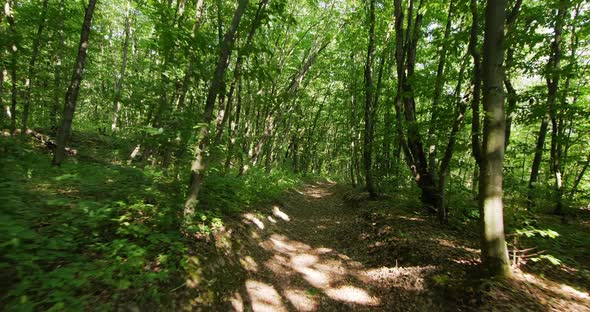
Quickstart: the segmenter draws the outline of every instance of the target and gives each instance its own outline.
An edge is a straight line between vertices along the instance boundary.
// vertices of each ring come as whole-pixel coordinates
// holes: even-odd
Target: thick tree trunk
[[[504,233],[503,216],[503,192],[502,188],[505,129],[505,119],[503,85],[504,31],[506,0],[487,0],[484,43],[483,68],[483,105],[485,114],[484,123],[479,195],[480,204],[482,264],[490,276],[510,277],[511,273]]]
[[[186,200],[184,205],[183,218],[183,226],[185,227],[189,225],[194,215],[199,193],[205,173],[206,165],[204,156],[205,152],[208,147],[208,129],[213,117],[213,111],[216,100],[223,87],[225,74],[228,65],[228,61],[232,51],[235,39],[235,34],[241,20],[242,16],[248,5],[249,0],[240,0],[237,8],[234,14],[231,25],[226,34],[221,47],[217,64],[212,81],[209,87],[206,101],[205,108],[199,133],[199,139],[195,151],[194,159],[191,169],[191,180]]]
[[[23,105],[23,111],[21,123],[21,135],[25,135],[26,131],[30,108],[31,96],[32,87],[34,78],[35,66],[39,51],[39,47],[41,42],[41,39],[46,20],[48,0],[43,0],[42,5],[41,12],[41,16],[38,27],[37,32],[33,46],[32,55],[29,64],[28,72],[28,76],[25,83],[26,91],[25,97]]]
[[[87,51],[89,43],[90,28],[97,0],[89,0],[89,3],[86,9],[84,20],[82,27],[81,35],[77,57],[72,77],[66,94],[64,110],[63,112],[61,126],[58,131],[57,144],[52,164],[54,165],[60,166],[65,156],[65,149],[69,141],[71,133],[71,127],[75,111],[84,69]]]

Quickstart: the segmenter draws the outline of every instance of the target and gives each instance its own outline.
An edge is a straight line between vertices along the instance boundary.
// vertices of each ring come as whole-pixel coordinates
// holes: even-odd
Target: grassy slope
[[[182,236],[178,231],[178,214],[185,182],[176,180],[174,176],[149,167],[143,169],[121,165],[130,147],[125,141],[88,134],[76,134],[74,145],[79,154],[58,168],[50,165],[51,154],[33,141],[25,143],[12,138],[0,137],[0,291],[0,307],[11,310],[111,310],[122,305],[132,305],[151,308],[178,305],[190,295],[193,304],[213,302],[223,296],[222,279],[206,278],[200,275],[213,275],[213,269],[207,269],[203,259],[215,258],[215,247],[202,240]],[[275,198],[282,190],[298,182],[296,177],[285,177],[279,174],[268,176],[253,170],[250,175],[241,179],[212,174],[203,192],[202,203],[208,207],[208,212],[199,215],[200,224],[196,225],[197,234],[206,238],[213,227],[222,225],[224,218],[254,203]],[[175,291],[192,279],[192,291]],[[221,269],[214,273],[224,277]]]

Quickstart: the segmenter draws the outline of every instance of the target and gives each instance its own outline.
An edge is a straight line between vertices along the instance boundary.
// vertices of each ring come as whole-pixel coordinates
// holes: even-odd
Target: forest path
[[[245,214],[245,222],[250,224],[252,244],[240,253],[240,263],[249,273],[243,288],[232,297],[231,302],[234,311],[377,311],[423,311],[433,309],[440,310],[425,290],[423,275],[433,270],[433,266],[409,267],[404,268],[386,267],[370,268],[359,260],[367,258],[368,242],[359,237],[359,224],[357,215],[342,197],[346,188],[332,183],[322,182],[305,185],[288,193],[279,205],[274,205],[268,216]]]

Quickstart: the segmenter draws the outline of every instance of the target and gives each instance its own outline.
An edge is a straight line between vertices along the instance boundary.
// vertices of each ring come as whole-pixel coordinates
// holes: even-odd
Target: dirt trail
[[[247,272],[244,279],[237,277],[233,284],[239,287],[219,310],[228,311],[505,311],[590,311],[590,295],[556,282],[516,270],[514,280],[491,287],[475,283],[466,274],[478,271],[479,256],[477,230],[467,226],[461,229],[440,226],[434,218],[421,216],[415,203],[397,200],[359,201],[344,200],[344,194],[351,190],[343,186],[324,182],[304,185],[287,193],[280,203],[243,216],[243,222],[223,244],[231,252],[232,262]]]
[[[434,268],[429,266],[403,268],[389,267],[369,268],[359,262],[346,246],[366,244],[362,241],[350,241],[356,239],[348,232],[356,232],[357,223],[354,215],[342,199],[342,190],[336,184],[319,183],[306,185],[290,193],[280,205],[275,205],[267,216],[247,214],[244,219],[251,224],[253,238],[257,245],[250,248],[241,256],[241,264],[248,272],[248,277],[242,290],[234,295],[231,301],[233,309],[240,311],[365,311],[404,311],[413,310],[422,311],[436,308],[424,288],[423,275]]]

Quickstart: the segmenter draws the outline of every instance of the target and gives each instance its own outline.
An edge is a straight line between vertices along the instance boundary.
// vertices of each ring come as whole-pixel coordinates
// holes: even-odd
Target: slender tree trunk
[[[5,109],[3,105],[4,84],[5,77],[7,73],[6,73],[3,62],[0,62],[0,110],[2,110],[0,113],[0,128],[3,124],[3,123],[5,115]],[[4,51],[0,51],[1,54]]]
[[[562,162],[563,146],[563,112],[567,107],[567,94],[570,82],[569,76],[567,77],[562,94],[562,107],[558,112],[557,103],[558,91],[561,74],[560,61],[562,53],[561,48],[562,34],[565,15],[569,10],[568,0],[560,0],[559,5],[558,17],[556,24],[552,49],[553,69],[550,74],[552,78],[547,78],[548,89],[552,96],[549,100],[549,107],[552,130],[551,139],[551,170],[555,179],[555,199],[556,203],[554,213],[559,214],[563,214],[563,166]],[[573,60],[576,54],[575,33],[575,27],[572,28],[571,57]],[[578,14],[579,10],[577,7],[574,14],[574,20]]]
[[[373,122],[372,118],[374,89],[373,80],[373,62],[375,46],[374,40],[375,32],[375,0],[370,0],[369,7],[368,25],[369,27],[368,36],[369,40],[364,74],[365,92],[365,97],[364,120],[365,124],[364,131],[364,140],[363,161],[365,177],[366,188],[371,198],[375,198],[376,194],[372,172],[372,157],[373,135]]]
[[[118,123],[119,113],[121,109],[121,95],[123,82],[126,74],[126,70],[128,57],[128,52],[130,35],[131,31],[130,22],[130,9],[131,4],[128,0],[125,16],[124,34],[124,38],[122,54],[122,61],[120,69],[118,78],[115,85],[113,107],[113,113],[111,127],[111,131],[115,132],[118,127]]]
[[[439,177],[438,186],[438,192],[440,195],[440,199],[438,202],[438,213],[439,221],[444,224],[448,224],[448,213],[445,206],[445,188],[448,177],[449,166],[452,159],[454,146],[456,142],[456,137],[461,127],[467,107],[467,103],[461,98],[461,90],[466,63],[465,61],[461,66],[454,97],[457,103],[457,115],[453,123],[446,148],[442,159],[441,159],[438,176]]]
[[[472,111],[471,137],[472,153],[476,162],[476,166],[481,166],[481,152],[480,129],[480,116],[479,112],[480,108],[481,84],[481,58],[478,46],[479,20],[478,15],[477,0],[470,0],[470,7],[472,18],[472,24],[470,32],[469,49],[474,62],[472,81],[473,86],[471,107]]]
[[[43,0],[42,4],[41,13],[41,18],[38,27],[37,32],[33,46],[32,55],[29,64],[28,72],[28,76],[25,83],[26,91],[25,97],[23,105],[23,112],[21,126],[21,135],[25,135],[26,131],[30,108],[31,96],[32,87],[34,78],[35,66],[37,58],[39,51],[43,29],[44,29],[47,11],[48,0]]]
[[[269,0],[262,0],[260,2],[252,23],[243,50],[239,50],[233,73],[234,74],[234,78],[230,87],[230,90],[227,95],[227,102],[221,123],[218,124],[214,143],[217,147],[221,142],[224,126],[230,118],[233,103],[234,93],[237,81],[240,80],[242,64],[244,60],[244,52],[250,49],[256,31],[261,23],[261,16]]]
[[[504,33],[504,28],[506,0],[487,0],[483,63],[483,105],[485,114],[479,192],[480,208],[482,263],[489,276],[510,277],[511,273],[504,233],[503,216],[503,192],[502,188],[505,129],[505,119],[503,85]]]
[[[57,132],[58,122],[58,117],[57,117],[62,97],[62,84],[63,66],[62,62],[63,56],[63,51],[65,47],[64,25],[65,13],[64,15],[65,7],[65,0],[61,0],[59,9],[60,13],[58,17],[59,18],[57,34],[59,41],[56,53],[56,61],[54,65],[54,94],[53,103],[50,114],[51,124],[52,128]]]
[[[355,65],[354,58],[354,52],[351,52],[350,59],[351,64],[350,85],[350,107],[349,118],[350,130],[349,134],[350,146],[350,174],[351,184],[353,188],[356,188],[357,182],[355,174],[356,160],[356,122],[355,118],[356,114],[356,100],[355,96],[356,92],[356,78],[354,74],[354,69]]]
[[[509,44],[506,53],[505,67],[504,86],[506,87],[508,104],[507,108],[506,125],[506,132],[505,149],[509,146],[513,116],[515,114],[516,106],[518,100],[516,91],[510,79],[510,69],[513,63],[514,47]],[[522,4],[522,0],[517,0],[506,18],[505,33],[507,38],[514,36],[514,25],[520,12],[520,9]]]
[[[18,91],[17,84],[17,70],[18,46],[18,34],[16,28],[14,17],[12,9],[14,6],[14,0],[7,0],[4,6],[4,13],[9,24],[10,28],[10,43],[11,59],[10,66],[11,88],[11,100],[10,113],[11,123],[10,130],[14,135],[16,128],[16,118],[17,96]]]
[[[204,113],[202,117],[202,125],[199,131],[199,140],[195,149],[195,154],[193,163],[191,169],[191,180],[186,200],[184,205],[183,218],[183,226],[187,227],[192,220],[198,200],[199,193],[205,173],[206,165],[204,153],[208,147],[208,129],[213,117],[213,111],[216,100],[223,87],[225,74],[228,65],[228,61],[231,54],[235,39],[235,34],[243,14],[248,4],[249,0],[240,0],[237,8],[234,14],[231,25],[226,34],[219,52],[219,56],[214,75],[208,90]]]
[[[574,182],[570,191],[569,198],[571,200],[573,199],[575,194],[577,191],[579,184],[583,178],[585,174],[585,173],[590,165],[590,155],[589,153],[584,163],[582,169],[578,175],[577,176]]]
[[[546,81],[548,90],[547,97],[547,105],[545,117],[542,121],[536,145],[535,153],[530,176],[529,184],[528,205],[530,209],[533,205],[534,189],[534,185],[537,181],[543,152],[543,148],[548,128],[549,122],[551,121],[553,130],[551,134],[557,136],[556,102],[558,93],[560,74],[561,48],[562,34],[565,16],[567,8],[567,0],[560,0],[554,30],[554,35],[551,47],[551,54],[546,67]],[[552,161],[554,161],[555,152],[553,144],[551,150]],[[551,172],[555,172],[555,163],[551,162]],[[557,183],[561,184],[561,177],[559,177]],[[555,142],[556,138],[551,140]]]
[[[70,138],[71,132],[71,127],[75,111],[84,69],[87,51],[89,43],[90,28],[97,0],[89,0],[89,3],[86,9],[84,20],[82,27],[81,35],[77,57],[72,77],[66,94],[65,103],[62,119],[61,127],[59,128],[57,140],[57,147],[54,154],[53,165],[60,166],[65,156],[65,150]]]
[[[426,210],[430,213],[435,213],[440,199],[440,194],[438,194],[433,174],[428,167],[428,161],[423,148],[423,143],[418,126],[416,116],[416,103],[412,85],[409,81],[413,76],[415,68],[417,45],[421,29],[421,23],[423,16],[420,12],[424,1],[420,1],[414,18],[413,8],[414,2],[409,0],[407,15],[406,42],[403,41],[403,14],[400,0],[395,0],[394,5],[396,36],[396,50],[397,80],[398,88],[395,102],[396,107],[398,138],[407,163],[421,192],[421,200]],[[405,121],[406,134],[403,133],[402,114]]]
[[[431,171],[435,172],[436,162],[436,158],[437,150],[436,141],[434,134],[438,119],[439,104],[443,86],[444,70],[448,48],[448,44],[451,28],[454,6],[454,1],[450,0],[447,16],[447,22],[445,28],[443,39],[443,44],[441,48],[437,69],[433,99],[430,124],[428,129],[429,155],[429,167]]]

